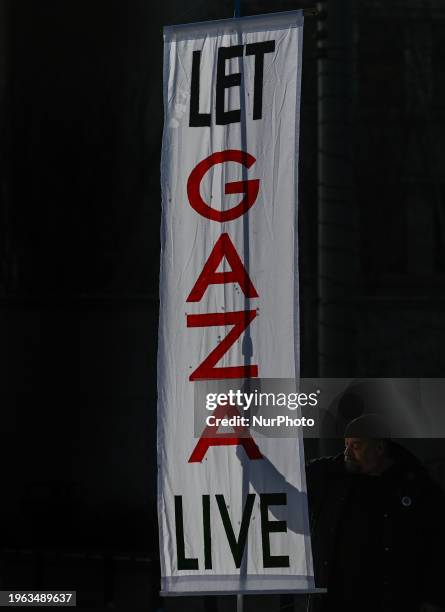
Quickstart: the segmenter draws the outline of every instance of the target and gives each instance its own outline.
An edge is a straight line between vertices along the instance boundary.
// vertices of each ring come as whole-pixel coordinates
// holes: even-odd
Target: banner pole
[[[241,594],[237,594],[237,605],[236,612],[243,612],[243,595]]]
[[[249,227],[247,215],[243,216],[243,238],[244,244],[243,248],[244,264],[248,275],[250,266],[249,235]],[[250,365],[251,358],[253,353],[250,329],[247,329],[242,344],[242,353],[244,357],[244,366]],[[241,112],[244,117],[244,121],[241,121],[241,138],[243,151],[247,151],[247,137],[245,117],[246,117],[246,110],[245,99],[242,90],[240,102]],[[249,482],[245,467],[243,467],[242,490],[242,500],[247,499],[247,495],[249,491]],[[242,561],[240,572],[240,578],[246,577],[247,571],[248,549],[248,541],[246,538],[246,549]],[[236,612],[243,612],[244,608],[244,599],[243,594],[237,593],[237,601]],[[235,0],[235,9],[234,14],[235,18],[241,18],[241,0]],[[243,166],[242,172],[244,181],[247,181],[247,169]],[[245,297],[245,309],[250,310],[249,298]],[[241,35],[239,35],[239,44],[242,44]]]

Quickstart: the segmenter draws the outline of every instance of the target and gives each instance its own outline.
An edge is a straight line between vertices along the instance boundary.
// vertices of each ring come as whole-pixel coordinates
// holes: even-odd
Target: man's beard
[[[344,463],[346,471],[351,474],[357,474],[361,473],[361,467],[359,463],[350,459],[345,459]]]

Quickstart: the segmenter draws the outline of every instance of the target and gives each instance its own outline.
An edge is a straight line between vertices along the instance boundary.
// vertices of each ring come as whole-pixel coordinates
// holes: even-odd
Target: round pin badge
[[[408,496],[404,496],[403,498],[402,496],[401,502],[404,507],[408,507],[411,506],[412,502],[411,498]]]

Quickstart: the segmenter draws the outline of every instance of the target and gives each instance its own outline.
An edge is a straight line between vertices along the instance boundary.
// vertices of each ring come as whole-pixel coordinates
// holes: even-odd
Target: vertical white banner
[[[313,581],[302,438],[280,439],[229,436],[201,437],[194,430],[194,387],[198,380],[251,378],[296,378],[298,374],[299,337],[297,239],[298,144],[303,18],[301,10],[284,13],[170,27],[164,29],[164,91],[165,119],[162,156],[162,235],[158,372],[158,496],[162,589],[167,594],[202,592],[302,591],[313,587]]]

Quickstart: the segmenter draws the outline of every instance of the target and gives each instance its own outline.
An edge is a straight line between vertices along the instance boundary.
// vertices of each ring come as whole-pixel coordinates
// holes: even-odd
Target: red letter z
[[[252,378],[258,376],[258,365],[222,367],[216,368],[215,365],[236,341],[251,322],[257,315],[256,309],[248,311],[239,311],[223,313],[217,313],[195,314],[187,315],[187,327],[225,326],[230,325],[234,326],[224,339],[210,353],[198,367],[190,376],[189,381],[199,380],[241,378]]]

